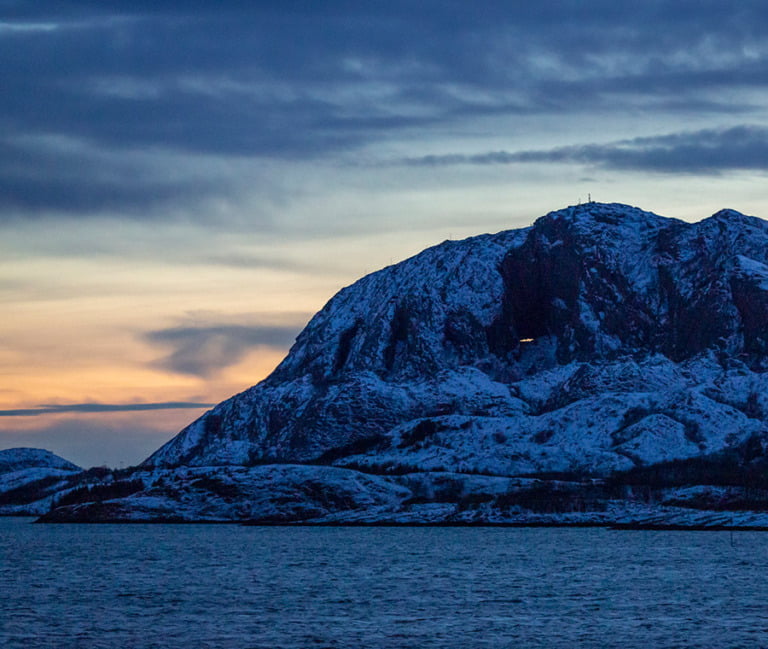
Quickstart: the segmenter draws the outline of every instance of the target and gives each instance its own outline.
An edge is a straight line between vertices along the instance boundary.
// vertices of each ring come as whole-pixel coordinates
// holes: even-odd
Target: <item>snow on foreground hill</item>
[[[48,511],[55,494],[67,483],[67,479],[82,472],[81,468],[46,450],[30,448],[14,448],[0,451],[0,515],[39,515]]]
[[[623,205],[588,203],[547,214],[528,228],[446,242],[368,276],[341,291],[307,324],[282,364],[263,382],[215,407],[147,459],[130,477],[130,494],[120,499],[86,493],[51,512],[50,520],[157,520],[372,521],[529,520],[533,517],[624,520],[664,504],[681,508],[758,510],[763,508],[768,422],[768,223],[727,209],[693,225]]]

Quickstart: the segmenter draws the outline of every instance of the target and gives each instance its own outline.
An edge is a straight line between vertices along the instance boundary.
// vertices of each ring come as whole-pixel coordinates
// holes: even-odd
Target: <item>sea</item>
[[[23,518],[1,518],[0,523],[0,646],[4,649],[177,649],[462,648],[607,648],[751,648],[768,647],[768,532],[614,531],[598,528],[245,527],[234,525],[40,525]]]

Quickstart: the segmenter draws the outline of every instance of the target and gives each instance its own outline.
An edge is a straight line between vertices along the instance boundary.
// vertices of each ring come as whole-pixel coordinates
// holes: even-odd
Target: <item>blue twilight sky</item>
[[[696,221],[724,207],[768,217],[768,13],[763,2],[675,1],[441,2],[145,2],[0,0],[0,301],[0,447],[42,446],[82,464],[135,464],[207,407],[263,378],[282,357],[304,323],[334,292],[360,276],[443,240],[528,225],[536,216],[588,198],[628,203],[665,215]]]

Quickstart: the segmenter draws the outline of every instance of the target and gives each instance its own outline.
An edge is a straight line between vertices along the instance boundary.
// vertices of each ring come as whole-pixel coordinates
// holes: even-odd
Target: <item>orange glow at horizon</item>
[[[290,264],[276,268],[197,263],[192,259],[165,259],[159,253],[145,259],[90,251],[84,238],[82,253],[55,256],[43,251],[21,256],[16,251],[23,242],[4,241],[7,254],[0,257],[0,411],[32,410],[47,406],[72,406],[72,412],[45,412],[19,416],[0,416],[0,449],[21,445],[46,448],[80,464],[107,462],[113,465],[140,461],[198,417],[206,408],[172,408],[174,402],[216,404],[258,383],[268,375],[287,354],[287,346],[280,348],[259,344],[259,327],[299,332],[308,319],[344,282],[335,273],[313,273],[295,270]],[[195,363],[196,333],[220,330],[226,332],[251,331],[217,362],[215,344]],[[185,228],[161,224],[151,235],[145,224],[127,223],[120,226],[138,241],[150,235],[183,242]],[[76,240],[78,231],[87,238],[93,231],[76,228],[61,233],[61,240]],[[77,404],[115,405],[116,411],[92,412]],[[161,404],[161,409],[120,411],[136,404]],[[192,362],[177,361],[179,355],[192,354]],[[176,331],[189,334],[185,340],[172,337]],[[197,240],[197,250],[206,250]],[[216,251],[226,257],[226,249]]]
[[[174,350],[147,340],[147,333],[182,326],[196,326],[200,305],[213,324],[233,322],[239,324],[248,315],[257,320],[296,321],[295,313],[313,313],[325,299],[320,286],[328,279],[314,280],[288,272],[211,267],[192,272],[189,268],[147,263],[138,267],[121,261],[87,258],[52,259],[44,258],[0,260],[0,296],[3,306],[3,317],[0,321],[0,409],[28,408],[44,404],[96,402],[115,403],[179,401],[219,401],[262,380],[283,358],[287,350],[256,346],[233,364],[205,376],[182,374],[163,366],[162,360]],[[297,331],[304,324],[296,320]]]
[[[3,389],[0,389],[0,410],[32,408],[44,405],[60,405],[76,403],[94,403],[123,404],[189,401],[218,402],[257,383],[266,377],[284,357],[287,350],[258,347],[238,363],[209,378],[204,378],[171,372],[160,368],[144,367],[131,363],[105,363],[90,359],[90,367],[67,366],[49,367],[43,372],[37,372],[35,367],[13,373],[4,370]]]
[[[32,409],[46,405],[100,404],[121,405],[156,403],[190,402],[215,404],[254,385],[267,376],[284,357],[286,350],[257,348],[235,365],[207,379],[140,367],[121,367],[117,365],[94,365],[86,370],[61,368],[40,373],[28,372],[18,378],[11,388],[0,388],[0,410]],[[210,408],[170,408],[106,412],[81,411],[15,416],[0,416],[0,449],[18,446],[43,447],[83,466],[107,464],[116,467],[140,462]]]

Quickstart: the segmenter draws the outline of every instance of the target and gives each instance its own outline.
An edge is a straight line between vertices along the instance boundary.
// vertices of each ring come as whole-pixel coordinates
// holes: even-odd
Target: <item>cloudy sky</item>
[[[547,212],[588,199],[633,204],[664,215],[697,221],[725,206],[768,218],[768,13],[763,2],[590,0],[550,2],[374,1],[147,2],[0,0],[0,448],[39,445],[86,466],[135,464],[211,405],[259,381],[279,362],[302,326],[341,286],[445,239],[523,226]]]

